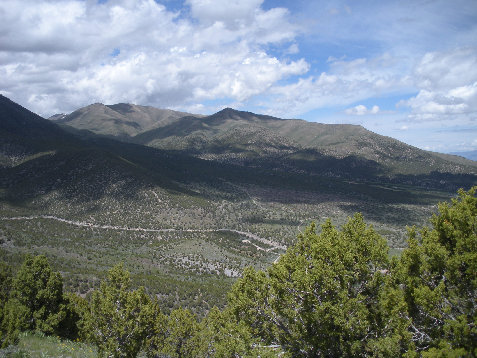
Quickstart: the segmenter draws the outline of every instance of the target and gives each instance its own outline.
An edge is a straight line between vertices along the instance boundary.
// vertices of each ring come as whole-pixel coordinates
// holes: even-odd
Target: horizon
[[[6,0],[0,4],[0,52],[1,94],[46,118],[58,113],[68,113],[92,103],[129,103],[208,115],[227,107],[282,118],[296,118],[318,123],[358,124],[369,130],[426,150],[445,153],[456,153],[477,150],[477,6],[473,0],[417,2],[366,2],[336,1],[318,2],[282,0],[249,0],[225,2],[211,0],[63,1]]]

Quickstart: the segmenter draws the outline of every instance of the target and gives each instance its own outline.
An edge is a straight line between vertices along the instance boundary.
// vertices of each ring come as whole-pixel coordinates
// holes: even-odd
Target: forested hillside
[[[178,308],[165,315],[156,297],[149,296],[143,287],[132,289],[129,274],[121,263],[110,269],[107,277],[88,299],[63,291],[61,274],[53,271],[44,256],[28,257],[14,275],[7,265],[1,265],[0,325],[2,352],[25,353],[13,347],[22,331],[30,330],[88,342],[95,346],[100,356],[119,357],[135,357],[140,353],[150,357],[370,357],[470,357],[477,355],[477,200],[475,187],[468,192],[460,191],[457,199],[439,205],[439,212],[430,219],[430,227],[410,228],[408,234],[408,246],[399,257],[389,258],[389,245],[358,213],[341,228],[336,228],[330,220],[323,223],[321,233],[317,233],[315,224],[310,225],[275,263],[265,270],[246,269],[229,292],[227,304],[223,309],[211,308],[201,320],[188,309]]]

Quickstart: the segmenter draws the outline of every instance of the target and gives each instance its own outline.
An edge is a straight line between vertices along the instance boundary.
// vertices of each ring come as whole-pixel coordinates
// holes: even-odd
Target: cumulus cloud
[[[380,111],[379,106],[375,105],[371,108],[368,109],[366,106],[362,105],[358,105],[356,106],[351,108],[345,109],[345,113],[349,115],[363,115],[376,114]]]
[[[329,70],[318,75],[301,78],[294,83],[273,86],[270,91],[275,97],[268,107],[273,108],[269,114],[280,115],[289,114],[294,115],[308,111],[316,108],[349,105],[368,98],[406,92],[413,88],[413,82],[409,75],[411,66],[408,58],[395,57],[388,54],[385,54],[372,59],[360,58],[347,61],[340,59],[329,59]]]
[[[264,0],[231,0],[227,1],[207,0],[187,0],[186,3],[190,6],[192,15],[203,23],[210,24],[217,22],[222,22],[230,28],[234,28],[239,27],[245,24],[249,24],[253,23],[257,11],[260,7],[263,1]]]
[[[454,127],[465,131],[457,134],[448,130],[435,139],[435,143],[446,141],[452,144],[464,137],[469,145],[475,138],[475,132],[469,133],[477,121],[477,49],[475,45],[477,8],[472,0],[413,2],[413,13],[408,12],[411,1],[364,4],[340,0],[313,2],[280,1],[287,9],[259,0],[185,0],[172,11],[168,1],[142,0],[1,0],[0,5],[0,92],[36,112],[46,116],[60,112],[67,112],[94,102],[110,103],[127,102],[191,111],[197,113],[212,113],[225,105],[283,117],[298,117],[329,122],[348,121],[361,124],[375,131],[420,145],[433,129]],[[371,119],[377,112],[380,116],[379,121]],[[363,103],[376,104],[367,108]],[[398,111],[392,109],[399,102]]]
[[[277,58],[267,52],[267,45],[288,43],[291,47],[299,29],[289,21],[287,10],[282,8],[261,9],[262,0],[248,0],[227,2],[208,0],[189,0],[190,14],[196,21],[183,12],[173,12],[152,0],[125,0],[111,1],[100,4],[92,1],[62,0],[41,1],[33,0],[16,1],[6,0],[0,3],[2,18],[0,25],[0,92],[44,115],[69,111],[93,102],[114,103],[122,101],[166,107],[196,107],[200,101],[223,98],[233,101],[243,101],[272,87],[276,82],[308,71],[310,65],[303,59],[292,61]]]
[[[477,47],[471,48],[467,47],[444,53],[435,52],[426,54],[415,69],[416,86],[420,88],[418,94],[408,100],[403,101],[399,104],[411,108],[410,118],[416,120],[446,120],[450,119],[477,120]]]

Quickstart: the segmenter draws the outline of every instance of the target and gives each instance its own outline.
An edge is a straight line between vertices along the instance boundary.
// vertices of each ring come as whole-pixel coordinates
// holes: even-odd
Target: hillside
[[[338,169],[345,173],[344,167],[362,166],[366,169],[374,169],[375,174],[384,176],[429,174],[434,171],[454,174],[477,173],[477,163],[452,156],[444,157],[405,144],[389,137],[381,136],[367,130],[360,126],[323,124],[291,119],[282,119],[229,109],[225,109],[205,118],[186,117],[173,122],[168,126],[137,135],[134,142],[166,149],[186,150],[209,159],[237,162],[249,159],[253,161],[261,157],[271,160],[276,159],[287,163],[298,170],[308,169],[312,174],[323,173],[324,165],[320,165],[323,160],[329,164],[327,159],[345,160],[346,165]],[[348,174],[365,177],[369,175],[352,170]]]
[[[429,152],[408,145],[391,138],[379,135],[355,125],[338,125],[314,123],[295,119],[283,119],[235,110],[228,108],[207,117],[192,116],[170,117],[168,121],[161,121],[157,128],[139,131],[128,137],[119,134],[116,138],[161,149],[179,151],[204,159],[254,168],[259,167],[270,170],[331,177],[339,177],[353,180],[382,181],[423,186],[454,191],[460,186],[466,186],[474,182],[477,171],[477,163],[460,157]],[[86,129],[98,134],[115,135],[109,128],[107,120],[103,127],[98,127],[100,115],[94,126],[75,118],[86,107],[65,117],[61,122],[78,129]],[[142,126],[135,119],[138,115],[132,110],[123,114],[130,122]],[[122,116],[115,119],[126,124]]]
[[[477,161],[477,150],[473,150],[475,151],[471,151],[457,152],[451,153],[451,154],[475,161]]]
[[[65,124],[80,129],[86,129],[98,134],[123,138],[127,138],[152,129],[169,124],[175,120],[191,114],[165,109],[159,109],[152,107],[121,103],[113,105],[105,105],[97,103],[83,108],[79,109],[68,115],[55,115],[49,118],[59,124]]]
[[[79,141],[73,136],[66,133],[57,126],[13,102],[0,94],[0,167],[10,167],[21,163],[31,157],[45,154],[60,149],[71,148],[79,145]]]
[[[225,293],[244,267],[251,265],[259,269],[269,266],[296,239],[296,235],[312,221],[320,222],[329,217],[338,225],[344,224],[347,217],[358,211],[385,237],[396,253],[405,246],[405,225],[421,225],[434,210],[436,202],[448,199],[452,195],[445,191],[425,189],[422,184],[430,177],[419,178],[419,185],[403,184],[372,180],[353,180],[336,174],[355,164],[354,170],[360,173],[373,167],[357,165],[368,161],[323,156],[320,165],[328,164],[335,176],[318,174],[310,175],[308,170],[273,170],[283,152],[296,149],[294,142],[279,141],[274,133],[264,127],[263,133],[272,133],[265,149],[271,152],[272,140],[278,154],[275,162],[261,152],[256,155],[259,161],[241,162],[223,157],[208,161],[214,152],[165,150],[80,132],[79,137],[1,96],[0,107],[0,137],[2,161],[0,169],[0,259],[16,268],[26,253],[45,254],[56,269],[62,272],[67,289],[86,295],[95,287],[109,268],[121,260],[131,272],[135,285],[144,285],[159,298],[166,310],[179,305],[201,312],[214,304],[223,305]],[[173,121],[183,125],[184,133],[196,133],[189,128],[220,127],[220,123],[233,128],[236,118],[222,119],[220,113],[200,120],[187,116]],[[239,119],[239,123],[267,121],[276,126],[290,121],[254,115],[255,119]],[[462,180],[476,180],[472,175],[460,176],[448,173],[448,185],[458,186]],[[237,149],[246,152],[261,146],[263,136],[249,131],[246,135],[255,136],[257,142]],[[229,140],[240,145],[240,137],[231,136],[229,131]],[[224,147],[218,147],[215,154],[222,156]],[[177,128],[170,125],[164,127],[177,132]],[[307,164],[316,162],[303,160],[303,168]]]

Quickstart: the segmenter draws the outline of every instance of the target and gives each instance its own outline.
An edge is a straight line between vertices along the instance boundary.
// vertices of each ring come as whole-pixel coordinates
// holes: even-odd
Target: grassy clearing
[[[66,340],[62,340],[57,337],[52,337],[37,333],[25,332],[20,335],[20,339],[17,346],[11,346],[0,351],[0,356],[8,358],[47,358],[51,357],[60,358],[80,358],[97,357],[97,351],[95,347],[81,342],[74,342]]]

